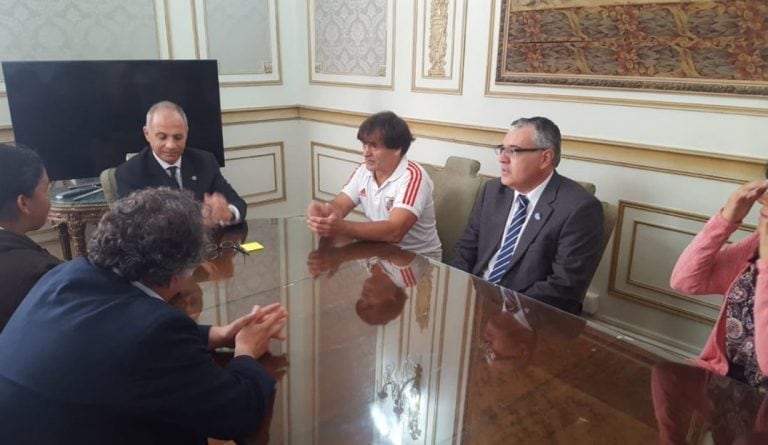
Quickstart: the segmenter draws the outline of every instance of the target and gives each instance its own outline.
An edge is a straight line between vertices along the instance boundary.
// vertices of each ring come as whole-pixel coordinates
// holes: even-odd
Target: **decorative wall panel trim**
[[[467,0],[416,0],[414,4],[414,13],[411,91],[430,92],[448,94],[461,94],[463,89],[464,50],[466,39],[466,22]]]
[[[248,124],[264,122],[271,122],[289,120],[294,120],[299,118],[299,106],[280,106],[278,107],[250,108],[222,110],[222,122],[224,126],[242,124]]]
[[[678,256],[709,218],[705,216],[638,203],[619,200],[617,227],[613,247],[608,285],[608,292],[612,295],[632,301],[646,306],[709,325],[714,324],[722,300],[721,296],[695,297],[680,294],[668,288],[669,275]],[[652,240],[659,240],[663,245],[651,253],[647,250],[656,248],[648,238],[641,242],[639,233],[641,228],[655,231]],[[749,235],[755,228],[751,226],[743,224],[730,239],[735,240]],[[648,255],[655,257],[657,261],[646,261],[634,262],[635,256],[643,254],[637,246],[642,246]],[[659,281],[653,282],[637,278],[635,274],[640,272],[637,267],[652,268],[644,272]],[[687,236],[682,243],[669,238],[675,234]]]
[[[307,0],[308,38],[308,66],[310,83],[351,87],[393,89],[394,58],[395,0],[362,0],[358,2],[342,2],[326,0]]]
[[[166,0],[153,0],[156,36],[159,59],[172,59],[172,46],[168,10]]]
[[[168,5],[169,0],[157,0],[163,3],[162,12],[163,10],[163,22],[165,30],[165,35],[168,40],[168,59],[174,60],[173,47],[173,41],[171,38],[171,13],[170,8]],[[189,0],[191,5],[193,0]]]
[[[733,156],[614,141],[564,136],[562,158],[601,164],[619,166],[740,184],[763,176],[764,160],[753,158]],[[501,142],[506,130],[444,122],[429,121],[414,119],[406,119],[415,136],[489,148]],[[307,107],[299,107],[299,119],[342,125],[357,128],[368,115],[363,113]]]
[[[630,242],[630,246],[629,261],[627,265],[625,283],[675,298],[683,299],[689,301],[693,304],[716,310],[720,308],[719,304],[709,302],[700,298],[693,297],[670,290],[632,277],[634,257],[634,253],[637,243],[637,239],[638,227],[643,226],[652,229],[680,233],[688,236],[692,239],[696,234],[696,232],[677,229],[677,228],[640,221],[636,220],[632,222],[632,236]]]
[[[738,184],[762,177],[765,160],[742,156],[733,156],[616,141],[575,137],[565,135],[563,139],[563,158],[605,165],[611,165]],[[225,126],[284,121],[295,119],[357,128],[368,115],[363,113],[309,107],[289,106],[284,107],[248,108],[222,111],[222,121]],[[447,122],[406,119],[414,135],[419,137],[488,148],[498,144],[504,136],[506,130]],[[10,126],[0,127],[0,142],[13,142],[13,132]]]
[[[276,0],[192,0],[196,50],[202,59],[218,59],[220,78],[221,87],[238,86],[275,85],[282,84],[279,33],[279,12]]]
[[[563,158],[605,165],[610,165],[739,184],[762,177],[765,161],[761,159],[670,148],[625,142],[566,136],[563,139]],[[364,113],[299,106],[252,108],[226,110],[221,113],[224,126],[283,121],[296,119],[357,128],[368,115]],[[418,137],[488,148],[498,144],[504,136],[506,130],[495,128],[465,125],[459,123],[406,119],[413,133]],[[0,142],[14,141],[11,126],[0,127]]]
[[[497,37],[502,25],[500,18],[501,3],[505,0],[492,0],[491,16],[489,29],[486,86],[486,97],[511,97],[526,100],[543,100],[584,103],[604,105],[617,105],[678,110],[758,116],[768,116],[768,107],[765,99],[755,98],[750,98],[748,106],[726,105],[720,105],[709,103],[700,103],[697,99],[702,97],[702,93],[688,93],[684,91],[674,91],[674,95],[667,100],[652,99],[616,97],[607,97],[600,94],[606,88],[591,86],[576,86],[580,91],[574,91],[574,86],[567,86],[546,84],[542,81],[534,84],[528,84],[528,87],[521,91],[520,85],[516,86],[496,81],[494,67],[498,66],[499,43]],[[532,92],[532,86],[547,86],[549,92],[553,89],[562,89],[564,94],[545,92]],[[714,101],[719,94],[713,92],[708,94],[709,100]],[[618,91],[625,90],[635,92],[639,91],[616,87],[611,90]],[[694,101],[682,99],[689,95]],[[598,93],[591,96],[590,90]],[[551,6],[551,2],[547,2],[547,6]]]
[[[343,182],[347,179],[362,161],[362,152],[333,145],[312,141],[310,142],[311,170],[311,177],[312,199],[331,201],[341,190],[340,186],[335,190],[323,190],[321,186],[322,179],[321,176],[322,170],[320,166],[321,159],[331,160],[350,164],[349,169],[349,173],[343,176]]]
[[[237,185],[238,181],[245,179],[248,183],[252,183],[252,176],[242,172],[232,172],[227,175],[234,187],[249,206],[256,206],[286,201],[286,179],[284,145],[281,141],[268,143],[228,147],[225,148],[225,158],[228,164],[224,169],[232,169],[233,161],[249,162],[247,160],[268,160],[273,176],[273,181],[269,188],[243,192],[248,189]],[[253,170],[252,166],[247,169]]]

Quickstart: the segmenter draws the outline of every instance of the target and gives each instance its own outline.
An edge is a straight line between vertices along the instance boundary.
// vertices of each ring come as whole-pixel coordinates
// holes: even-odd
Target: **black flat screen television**
[[[148,108],[158,101],[169,100],[179,104],[186,112],[190,128],[187,146],[212,152],[222,167],[224,160],[217,64],[214,60],[194,61],[51,61],[3,62],[2,66],[15,140],[37,151],[44,161],[51,180],[97,177],[106,168],[117,166],[125,160],[126,153],[140,151],[146,144],[142,130]]]

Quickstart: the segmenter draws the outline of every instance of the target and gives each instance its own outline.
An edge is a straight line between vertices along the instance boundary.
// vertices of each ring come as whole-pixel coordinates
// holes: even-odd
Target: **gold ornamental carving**
[[[434,0],[431,2],[430,13],[429,55],[430,67],[428,71],[428,77],[446,77],[445,67],[446,63],[448,23],[448,12],[449,0]]]

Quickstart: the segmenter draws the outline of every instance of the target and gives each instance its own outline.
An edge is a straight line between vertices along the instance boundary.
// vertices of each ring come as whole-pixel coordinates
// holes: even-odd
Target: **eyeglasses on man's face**
[[[251,254],[243,248],[238,242],[232,241],[224,241],[218,244],[214,243],[208,244],[205,248],[205,255],[207,260],[213,260],[221,256],[223,251],[227,249],[232,249],[243,254],[247,256]]]
[[[543,151],[549,149],[549,147],[543,147],[523,148],[516,146],[512,145],[506,146],[501,144],[494,147],[494,152],[498,155],[503,155],[507,157],[514,157],[521,153],[527,153],[532,152]]]

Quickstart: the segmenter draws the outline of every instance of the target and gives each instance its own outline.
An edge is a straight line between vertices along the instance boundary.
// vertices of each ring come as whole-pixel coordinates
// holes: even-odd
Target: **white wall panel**
[[[269,202],[283,201],[287,198],[285,193],[286,173],[284,167],[284,146],[282,142],[273,142],[264,144],[240,146],[235,148],[230,147],[225,150],[226,167],[222,169],[222,174],[229,178],[232,186],[237,190],[239,195],[250,205],[255,204],[263,204]]]
[[[279,14],[276,0],[194,0],[196,23],[197,42],[200,58],[210,58],[218,61],[221,82],[229,86],[244,85],[279,84],[281,79],[280,49],[278,29]]]

